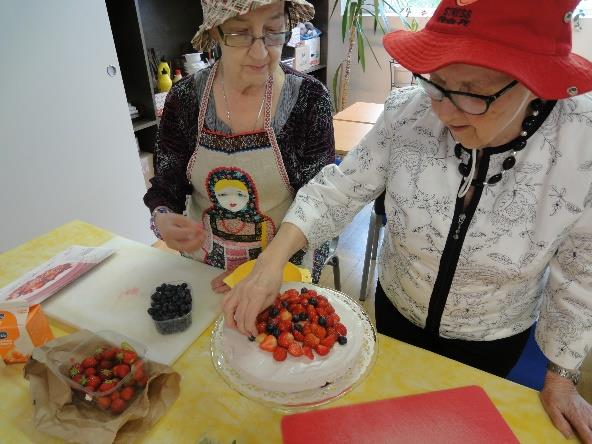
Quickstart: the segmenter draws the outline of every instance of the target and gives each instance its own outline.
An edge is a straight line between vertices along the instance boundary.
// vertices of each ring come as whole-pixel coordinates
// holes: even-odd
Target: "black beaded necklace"
[[[556,101],[549,101],[545,102],[537,98],[529,104],[532,113],[523,120],[522,125],[522,130],[517,137],[503,146],[502,151],[511,151],[511,154],[502,162],[502,171],[481,183],[476,183],[473,180],[473,185],[490,186],[494,185],[501,181],[505,173],[514,167],[516,163],[516,154],[521,151],[526,147],[528,138],[535,133],[550,113]],[[470,157],[467,165],[461,161],[458,168],[463,177],[467,177],[470,173],[473,150],[470,150]],[[459,142],[454,149],[455,154],[457,158],[461,159],[461,154],[464,147]],[[494,151],[499,151],[495,147]]]

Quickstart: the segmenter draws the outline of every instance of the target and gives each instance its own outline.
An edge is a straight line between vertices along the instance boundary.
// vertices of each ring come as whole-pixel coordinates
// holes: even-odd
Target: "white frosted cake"
[[[330,291],[309,286],[327,298],[341,318],[340,322],[347,327],[347,344],[343,345],[336,343],[327,356],[320,356],[315,353],[315,359],[311,360],[304,356],[296,357],[289,355],[285,361],[279,362],[273,359],[272,353],[260,349],[258,343],[249,341],[247,337],[235,330],[224,326],[223,337],[223,349],[226,360],[233,369],[238,372],[243,380],[263,389],[273,391],[291,393],[322,387],[333,382],[353,367],[359,357],[363,341],[363,330],[361,321],[353,311],[343,302],[333,297]]]

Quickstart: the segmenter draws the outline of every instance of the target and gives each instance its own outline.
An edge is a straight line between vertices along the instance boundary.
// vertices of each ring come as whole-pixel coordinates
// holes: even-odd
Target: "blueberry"
[[[289,307],[288,306],[288,302],[286,301],[282,301],[282,306],[285,308]]]
[[[299,319],[300,321],[304,321],[308,319],[308,314],[303,312],[299,314]]]
[[[347,342],[347,337],[343,336],[339,336],[337,342],[341,345],[345,345]]]
[[[320,316],[318,320],[318,324],[321,326],[325,327],[327,323],[325,316]]]
[[[270,334],[272,334],[274,330],[275,326],[276,325],[271,324],[267,324],[266,328],[266,332]]]
[[[272,318],[276,317],[279,313],[279,309],[275,306],[271,308],[269,313]]]
[[[294,323],[293,328],[298,331],[301,332],[302,332],[303,328],[299,323]]]
[[[278,337],[280,334],[281,333],[278,327],[276,326],[274,326],[272,334],[276,337]]]
[[[308,300],[309,304],[315,307],[317,306],[317,302],[316,298],[312,297],[314,298],[309,298]]]
[[[147,313],[148,311],[148,314],[152,316],[155,312],[154,308],[150,307],[152,308],[148,308]]]
[[[308,289],[306,287],[302,287],[301,290],[301,294],[304,294],[308,292]]]

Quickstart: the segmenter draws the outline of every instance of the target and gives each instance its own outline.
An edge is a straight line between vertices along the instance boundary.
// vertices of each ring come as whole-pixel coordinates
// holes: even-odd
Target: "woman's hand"
[[[547,371],[544,386],[540,394],[541,401],[547,413],[554,424],[566,438],[570,438],[574,436],[574,429],[582,442],[588,444],[592,443],[592,406],[581,397],[577,391],[573,383],[568,379],[562,377],[550,371]]]
[[[255,325],[257,315],[265,308],[273,303],[279,291],[282,281],[284,263],[272,265],[265,262],[264,258],[260,257],[252,271],[247,277],[240,282],[226,294],[222,305],[226,324],[230,327],[238,329],[242,333],[249,336],[257,336],[258,332]]]
[[[231,289],[224,281],[225,278],[230,274],[231,274],[231,271],[224,271],[224,272],[215,277],[211,282],[211,287],[214,292],[219,294],[226,293]]]
[[[154,222],[164,241],[169,248],[179,251],[188,252],[193,252],[201,248],[206,237],[205,231],[203,225],[192,220],[185,216],[174,213],[156,213]]]

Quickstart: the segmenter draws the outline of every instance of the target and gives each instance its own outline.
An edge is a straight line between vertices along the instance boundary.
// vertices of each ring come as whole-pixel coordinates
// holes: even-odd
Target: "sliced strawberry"
[[[273,358],[277,361],[284,361],[287,357],[287,353],[289,352],[285,349],[287,348],[280,347],[276,347],[273,351]]]
[[[320,339],[312,333],[308,333],[310,334],[305,335],[304,341],[304,345],[309,346],[307,347],[313,348],[317,346],[320,342]]]
[[[281,310],[279,315],[281,320],[287,321],[291,321],[292,319],[292,315],[288,310],[284,309],[282,310]]]
[[[320,341],[320,344],[329,348],[329,349],[332,348],[335,343],[337,339],[337,337],[333,335],[329,335]]]
[[[295,340],[300,341],[298,342],[302,342],[304,341],[304,337],[303,333],[297,330],[294,330],[292,334],[293,334]]]
[[[257,323],[256,326],[258,333],[265,333],[266,329],[266,325],[267,325],[265,321],[261,321]]]
[[[311,325],[309,322],[306,322],[303,326],[302,332],[304,335],[305,337],[308,333],[309,334],[312,332]]]
[[[94,367],[97,365],[97,360],[93,357],[87,357],[81,362],[81,366],[85,369],[89,368]]]
[[[257,316],[257,321],[262,322],[264,322],[268,320],[269,318],[269,308],[267,308]]]
[[[313,323],[311,327],[311,332],[320,339],[322,339],[326,337],[326,329],[323,327],[317,324],[315,324]]]
[[[301,345],[296,342],[292,342],[288,347],[288,353],[292,355],[293,356],[298,357],[303,355],[303,351]]]
[[[294,342],[294,337],[292,333],[285,331],[283,331],[279,336],[277,340],[278,345],[287,349],[289,345]]]
[[[311,348],[307,346],[302,347],[302,348],[304,356],[311,360],[314,360],[314,355]]]
[[[340,321],[340,317],[335,313],[331,313],[333,314],[330,314],[326,317],[327,327],[333,327]]]
[[[316,311],[319,316],[327,316],[328,313],[326,309],[322,307],[318,307],[317,306]]]
[[[324,356],[328,354],[330,350],[329,348],[323,345],[319,344],[314,349],[320,356]]]
[[[287,332],[291,331],[292,327],[292,325],[291,321],[287,320],[280,320],[278,323],[278,327],[281,332]]]
[[[261,344],[263,341],[267,336],[267,334],[263,332],[262,332],[255,338],[255,342],[259,344]]]
[[[336,324],[335,325],[335,329],[337,333],[341,336],[346,336],[347,334],[347,329],[342,323],[338,323]]]
[[[275,336],[271,335],[267,335],[265,339],[261,343],[259,346],[261,349],[269,352],[273,352],[277,346],[277,340]]]

